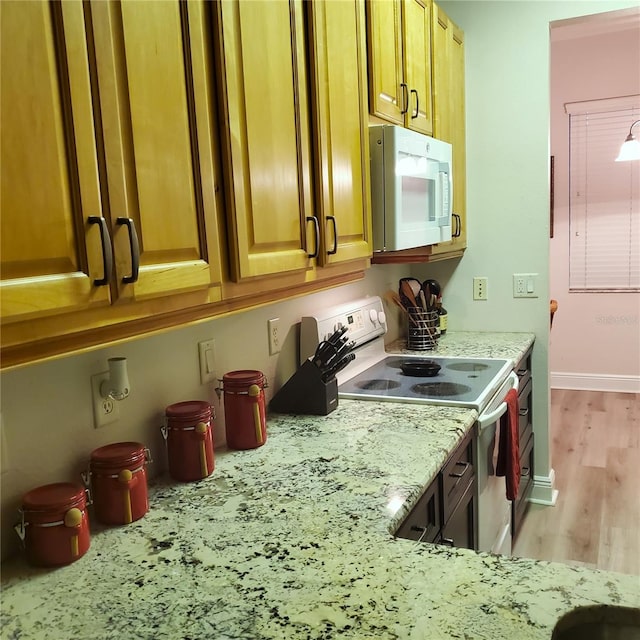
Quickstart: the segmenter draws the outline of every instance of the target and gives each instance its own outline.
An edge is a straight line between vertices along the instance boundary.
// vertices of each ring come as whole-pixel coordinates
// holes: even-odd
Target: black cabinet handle
[[[528,371],[527,367],[522,369],[518,369],[516,372],[518,376],[522,376],[526,374]]]
[[[131,257],[131,275],[122,278],[122,282],[127,284],[137,282],[139,273],[139,244],[134,222],[131,218],[123,217],[118,217],[116,221],[117,225],[124,225],[128,228]]]
[[[317,258],[319,255],[319,222],[317,216],[309,216],[305,218],[307,222],[313,221],[314,225],[315,241],[315,249],[313,253],[308,253],[308,258]]]
[[[530,471],[529,467],[522,467],[521,472],[521,477],[525,477],[529,476]]]
[[[89,224],[98,224],[99,226],[101,240],[103,260],[103,279],[94,279],[94,286],[102,286],[108,284],[112,277],[113,269],[113,259],[111,242],[107,225],[105,218],[101,216],[89,216],[87,220]]]
[[[529,413],[529,409],[527,408],[522,408],[524,409],[519,409],[519,416],[521,416],[523,417],[528,415]]]
[[[457,214],[453,213],[452,216],[455,223],[454,230],[452,237],[460,237],[461,235],[461,218],[459,214]]]
[[[464,467],[461,473],[450,473],[449,475],[450,477],[459,478],[463,477],[471,465],[467,462],[458,462],[457,461],[456,466],[462,466]]]
[[[415,94],[416,98],[416,106],[415,111],[410,118],[414,119],[418,117],[419,111],[419,96],[417,90],[413,89],[410,92],[411,94]]]
[[[330,220],[332,224],[334,236],[334,245],[332,250],[327,252],[328,255],[334,255],[337,253],[338,245],[338,238],[337,225],[336,221],[335,216],[327,216],[327,220]]]
[[[409,99],[408,88],[406,83],[401,83],[400,85],[402,89],[402,98],[403,106],[401,110],[401,114],[407,113],[409,106]]]
[[[452,547],[454,546],[454,540],[451,538],[441,538],[440,543],[448,545]]]

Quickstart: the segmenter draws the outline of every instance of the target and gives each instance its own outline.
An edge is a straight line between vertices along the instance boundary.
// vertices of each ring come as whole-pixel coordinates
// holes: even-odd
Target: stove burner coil
[[[385,379],[373,379],[360,382],[356,384],[357,387],[364,390],[389,390],[397,388],[400,386],[400,383],[396,381]]]
[[[447,369],[456,371],[471,372],[476,372],[483,371],[489,368],[488,364],[483,363],[469,362],[463,362],[459,363],[454,363],[446,365]]]
[[[449,382],[425,382],[416,384],[411,387],[412,391],[419,395],[430,397],[453,397],[465,394],[472,390],[469,386],[461,384]]]

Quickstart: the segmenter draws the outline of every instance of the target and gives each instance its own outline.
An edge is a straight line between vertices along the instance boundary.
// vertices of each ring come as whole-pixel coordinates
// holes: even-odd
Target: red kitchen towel
[[[500,423],[500,430],[498,456],[496,467],[496,475],[505,477],[506,485],[506,500],[515,500],[518,494],[519,484],[521,471],[520,466],[519,443],[519,414],[518,397],[516,389],[511,389],[507,394],[505,400],[507,407],[506,419],[502,419]]]

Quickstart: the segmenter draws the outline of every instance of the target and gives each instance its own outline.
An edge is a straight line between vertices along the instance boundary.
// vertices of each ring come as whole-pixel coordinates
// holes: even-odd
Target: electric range
[[[473,408],[480,412],[484,410],[506,380],[512,368],[512,363],[505,359],[450,357],[435,356],[429,350],[417,356],[414,352],[403,354],[388,354],[384,347],[384,336],[387,330],[386,317],[381,299],[376,295],[323,310],[312,316],[302,317],[300,335],[300,363],[313,355],[317,346],[337,329],[343,326],[349,327],[345,335],[356,344],[352,352],[356,354],[356,359],[337,375],[339,398],[456,406]],[[441,367],[435,376],[406,375],[400,366],[405,362],[430,360]]]

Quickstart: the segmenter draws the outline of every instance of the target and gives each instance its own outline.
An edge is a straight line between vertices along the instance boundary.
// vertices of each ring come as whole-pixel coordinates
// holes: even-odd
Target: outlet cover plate
[[[280,320],[279,318],[274,318],[269,320],[268,321],[269,345],[269,351],[270,355],[278,354],[281,350]]]
[[[109,372],[105,372],[91,376],[94,418],[94,428],[100,428],[113,423],[119,420],[119,403],[111,398],[103,398],[100,391],[100,387],[103,381],[109,379]]]

